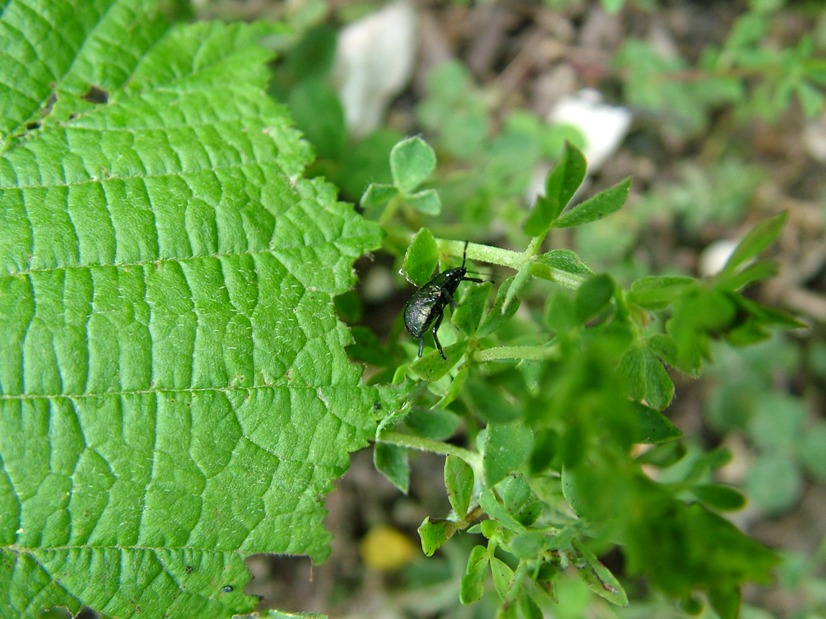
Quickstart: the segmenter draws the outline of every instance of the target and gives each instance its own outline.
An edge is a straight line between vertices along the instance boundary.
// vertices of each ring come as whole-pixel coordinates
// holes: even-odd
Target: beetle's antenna
[[[463,253],[463,259],[462,268],[465,268],[466,258],[466,251],[469,243],[470,242],[466,240]],[[486,282],[495,283],[494,280],[480,280],[473,278],[467,278],[465,280],[479,282],[477,283]],[[486,275],[483,273],[474,271],[466,270],[466,273],[481,275]]]

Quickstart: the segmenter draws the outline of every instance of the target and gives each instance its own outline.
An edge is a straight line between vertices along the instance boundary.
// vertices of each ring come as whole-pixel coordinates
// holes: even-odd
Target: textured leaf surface
[[[265,96],[267,51],[256,44],[273,26],[208,24],[171,28],[141,0],[21,1],[6,3],[0,25],[0,153],[0,442],[0,592],[4,616],[33,617],[45,606],[87,604],[107,616],[225,616],[251,610],[257,600],[242,593],[248,577],[242,559],[254,552],[299,553],[320,561],[327,557],[329,536],[322,527],[324,495],[348,464],[348,453],[366,444],[386,403],[385,394],[365,387],[343,351],[350,334],[336,319],[331,298],[353,285],[352,260],[380,242],[379,232],[337,201],[332,186],[300,178],[310,153],[279,107]]]

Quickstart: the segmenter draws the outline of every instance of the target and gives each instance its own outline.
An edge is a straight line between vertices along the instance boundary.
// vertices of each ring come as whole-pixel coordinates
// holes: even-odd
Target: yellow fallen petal
[[[360,543],[360,551],[365,564],[368,568],[380,571],[392,571],[400,569],[409,562],[418,554],[417,547],[403,533],[387,525],[380,525],[370,529]]]

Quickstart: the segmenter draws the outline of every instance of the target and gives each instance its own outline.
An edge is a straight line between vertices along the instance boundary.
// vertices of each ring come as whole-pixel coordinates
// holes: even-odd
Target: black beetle
[[[445,307],[448,303],[455,309],[456,305],[453,296],[460,282],[465,281],[484,283],[482,279],[466,277],[467,270],[465,266],[468,242],[466,240],[463,253],[463,261],[461,267],[448,269],[439,273],[413,294],[406,304],[404,310],[404,320],[407,331],[415,338],[419,339],[418,357],[422,357],[424,341],[424,334],[427,330],[431,329],[437,347],[442,358],[447,360],[437,336],[437,331],[442,321]]]

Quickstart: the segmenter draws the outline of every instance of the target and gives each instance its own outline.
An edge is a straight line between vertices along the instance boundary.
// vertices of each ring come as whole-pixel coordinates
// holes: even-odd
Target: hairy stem
[[[559,348],[555,345],[549,346],[544,345],[540,346],[501,346],[475,351],[473,354],[474,361],[483,362],[499,360],[546,360],[559,358]]]
[[[539,250],[539,245],[532,242],[524,253],[486,245],[472,243],[468,244],[467,255],[468,259],[507,267],[519,271],[527,262],[532,262]],[[586,275],[572,273],[534,262],[530,269],[531,275],[554,282],[571,289],[576,289],[587,279]],[[438,246],[447,253],[461,258],[464,247],[464,242],[437,239]]]
[[[434,440],[408,434],[405,434],[393,431],[388,431],[383,433],[377,438],[377,442],[400,446],[443,455],[451,455],[459,458],[475,469],[481,471],[482,463],[482,459],[480,454],[461,447]]]

